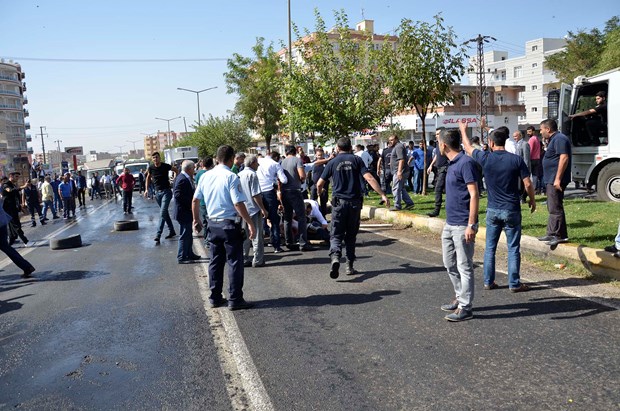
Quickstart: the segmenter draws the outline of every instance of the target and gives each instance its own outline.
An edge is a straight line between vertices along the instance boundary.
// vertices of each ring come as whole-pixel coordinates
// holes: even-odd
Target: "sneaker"
[[[618,251],[614,253],[613,256],[613,257],[618,258],[620,258],[620,251]]]
[[[229,301],[228,303],[228,307],[230,311],[234,311],[238,310],[247,309],[254,307],[254,304],[246,301],[242,299],[241,301],[235,302],[234,303]]]
[[[519,286],[519,287],[514,288],[510,288],[510,291],[514,293],[523,292],[525,292],[531,290],[531,287],[525,284],[521,283]]]
[[[389,210],[390,211],[401,211],[401,208],[393,206],[394,207],[390,207]]]
[[[274,254],[284,253],[283,252],[285,251],[280,247],[276,248],[275,248],[273,252],[274,252]]]
[[[358,271],[354,269],[353,262],[347,262],[345,269],[345,274],[348,275],[353,275],[358,274]]]
[[[484,284],[483,288],[485,289],[483,290],[490,290],[497,289],[499,286],[494,282],[490,284]]]
[[[414,209],[414,204],[410,204],[412,205],[407,205],[403,208],[406,210],[410,210]]]
[[[332,256],[331,259],[331,263],[330,278],[335,279],[339,277],[340,257],[336,256]]]
[[[438,211],[434,211],[432,212],[427,214],[428,217],[435,217],[439,216],[439,212]]]
[[[264,261],[262,262],[253,262],[252,265],[253,268],[264,267],[266,265]]]
[[[453,313],[448,315],[444,317],[447,321],[454,322],[458,322],[468,320],[473,318],[473,314],[472,310],[463,309],[461,308],[457,308]]]
[[[546,235],[542,237],[539,237],[538,239],[539,241],[546,242],[551,240],[555,237],[553,236]]]
[[[442,311],[451,312],[455,311],[458,307],[458,301],[459,300],[455,299],[450,303],[441,305],[441,307],[440,307]]]
[[[604,248],[605,251],[611,253],[615,253],[619,251],[615,245],[611,245]]]

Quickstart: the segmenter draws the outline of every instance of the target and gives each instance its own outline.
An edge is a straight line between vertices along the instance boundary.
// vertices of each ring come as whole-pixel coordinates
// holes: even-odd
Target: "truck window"
[[[584,117],[576,117],[572,119],[573,122],[571,136],[573,145],[578,147],[597,146],[603,146],[608,144],[608,132],[607,125],[603,120],[602,116],[595,113]],[[607,83],[595,83],[597,84],[586,85],[579,88],[577,97],[571,114],[587,111],[596,107],[595,94],[600,91],[607,91]]]

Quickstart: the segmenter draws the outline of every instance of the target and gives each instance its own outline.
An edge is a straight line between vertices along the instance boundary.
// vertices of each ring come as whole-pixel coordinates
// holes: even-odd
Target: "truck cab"
[[[559,131],[566,135],[572,142],[572,175],[573,181],[582,183],[590,189],[596,187],[597,196],[600,200],[620,202],[620,118],[614,117],[612,113],[620,113],[620,67],[613,70],[590,77],[581,76],[576,78],[573,85],[562,84],[559,90],[551,90],[548,97],[549,117],[557,120]],[[607,116],[592,115],[569,118],[570,115],[593,109],[596,105],[595,99],[597,93],[602,91],[606,93]]]

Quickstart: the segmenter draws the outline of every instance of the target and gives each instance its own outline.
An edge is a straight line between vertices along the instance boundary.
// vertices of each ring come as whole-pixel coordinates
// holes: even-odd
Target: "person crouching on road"
[[[192,202],[195,190],[194,177],[195,166],[193,161],[189,160],[184,160],[181,165],[181,172],[175,180],[173,188],[173,195],[175,202],[174,214],[176,219],[180,226],[180,236],[178,242],[178,248],[177,259],[179,264],[184,264],[201,259],[202,257],[194,253],[192,249]]]
[[[59,184],[58,191],[60,197],[61,197],[63,205],[63,218],[66,219],[71,218],[71,214],[72,210],[71,204],[73,197],[73,184],[70,178],[70,173],[66,173],[63,177],[63,181]],[[75,217],[75,213],[73,211],[73,217]]]
[[[132,204],[132,199],[134,187],[136,182],[134,177],[131,173],[129,168],[125,167],[123,173],[117,178],[116,183],[122,190],[123,208],[124,214],[131,214]]]
[[[438,142],[440,153],[448,158],[449,162],[446,177],[446,221],[442,233],[442,243],[443,261],[453,285],[456,299],[450,303],[441,306],[442,311],[454,311],[446,316],[446,320],[455,322],[473,319],[472,305],[474,296],[474,271],[473,260],[475,237],[478,229],[477,218],[479,205],[478,184],[478,167],[473,159],[461,152],[461,139],[458,130],[448,130],[440,135]]]
[[[229,310],[234,310],[251,308],[253,304],[247,302],[243,297],[244,270],[243,261],[243,234],[241,224],[241,217],[246,223],[249,230],[248,237],[253,240],[256,235],[256,229],[245,205],[246,197],[242,190],[239,178],[230,169],[233,164],[235,153],[231,146],[223,145],[218,148],[217,153],[218,166],[201,177],[192,202],[193,226],[197,233],[203,229],[200,216],[200,200],[204,198],[209,222],[210,261],[209,266],[209,280],[211,292],[209,299],[212,308],[220,307],[228,303]],[[229,294],[228,302],[222,295],[224,267],[228,264]]]
[[[317,184],[318,195],[320,196],[325,186],[327,180],[332,179],[332,191],[333,195],[332,202],[332,223],[330,239],[330,254],[331,261],[330,278],[338,279],[343,239],[345,243],[347,263],[346,274],[351,275],[357,273],[353,266],[356,257],[355,252],[356,237],[359,230],[361,210],[363,202],[364,190],[362,183],[362,176],[376,192],[380,194],[383,202],[389,207],[389,201],[379,184],[366,167],[363,160],[359,157],[352,154],[352,146],[349,138],[343,137],[337,141],[338,155],[326,165],[322,175]]]

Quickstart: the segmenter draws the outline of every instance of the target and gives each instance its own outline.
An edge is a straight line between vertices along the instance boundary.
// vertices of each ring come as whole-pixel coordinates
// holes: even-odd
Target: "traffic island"
[[[546,258],[569,259],[580,263],[586,270],[595,275],[608,277],[620,280],[620,259],[603,250],[570,243],[560,244],[553,250],[547,245],[534,237],[522,235],[521,240],[521,249]],[[400,211],[391,211],[387,209],[369,206],[364,206],[361,214],[362,218],[368,218],[400,223],[428,230],[440,235],[446,221],[439,218],[433,218]],[[478,243],[482,242],[483,246],[486,239],[486,227],[480,227],[476,239]],[[505,234],[501,233],[500,244],[506,244]]]

